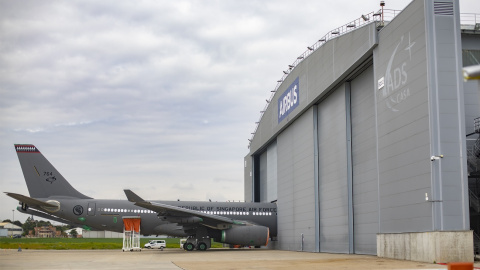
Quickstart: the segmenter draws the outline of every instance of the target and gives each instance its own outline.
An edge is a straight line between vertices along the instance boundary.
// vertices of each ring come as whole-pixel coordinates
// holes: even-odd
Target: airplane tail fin
[[[34,145],[26,144],[15,144],[15,147],[20,163],[28,189],[31,197],[36,198],[47,198],[53,196],[65,196],[83,199],[91,199],[91,198],[81,193],[71,186],[68,182],[55,168],[41,153]]]

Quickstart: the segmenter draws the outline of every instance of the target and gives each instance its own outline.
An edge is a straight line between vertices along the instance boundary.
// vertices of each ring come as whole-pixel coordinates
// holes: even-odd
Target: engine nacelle
[[[56,206],[54,207],[41,206],[41,208],[47,211],[52,213],[56,212],[60,210],[60,202],[59,202],[55,200],[48,200],[47,203],[54,205]],[[23,206],[22,207],[23,209]]]
[[[227,230],[222,230],[222,233],[220,242],[223,243],[238,245],[263,246],[268,244],[269,234],[269,228],[264,226],[253,225],[251,226],[241,226],[233,227]]]

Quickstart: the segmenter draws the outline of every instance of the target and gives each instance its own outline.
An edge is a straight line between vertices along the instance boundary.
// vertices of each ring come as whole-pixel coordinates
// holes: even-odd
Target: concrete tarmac
[[[212,249],[204,252],[199,251],[187,252],[179,249],[145,250],[140,251],[124,252],[120,250],[24,250],[20,252],[16,250],[0,250],[0,269],[26,269],[30,270],[53,269],[100,269],[104,270],[113,269],[149,269],[182,270],[257,269],[293,269],[297,270],[310,269],[448,269],[445,265],[388,259],[367,255],[332,254],[258,249]]]

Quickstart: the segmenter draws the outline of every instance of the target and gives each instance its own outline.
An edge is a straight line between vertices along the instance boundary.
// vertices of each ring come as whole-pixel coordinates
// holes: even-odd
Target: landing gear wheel
[[[203,242],[200,242],[198,245],[197,249],[201,251],[203,251],[207,250],[207,244]]]
[[[192,251],[194,250],[194,246],[193,243],[185,243],[184,245],[184,249],[188,251]]]

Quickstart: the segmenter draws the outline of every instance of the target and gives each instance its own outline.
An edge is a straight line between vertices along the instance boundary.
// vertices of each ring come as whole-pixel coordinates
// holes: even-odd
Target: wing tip
[[[129,189],[124,189],[124,192],[128,200],[128,201],[133,202],[144,202],[144,200],[139,196]]]

